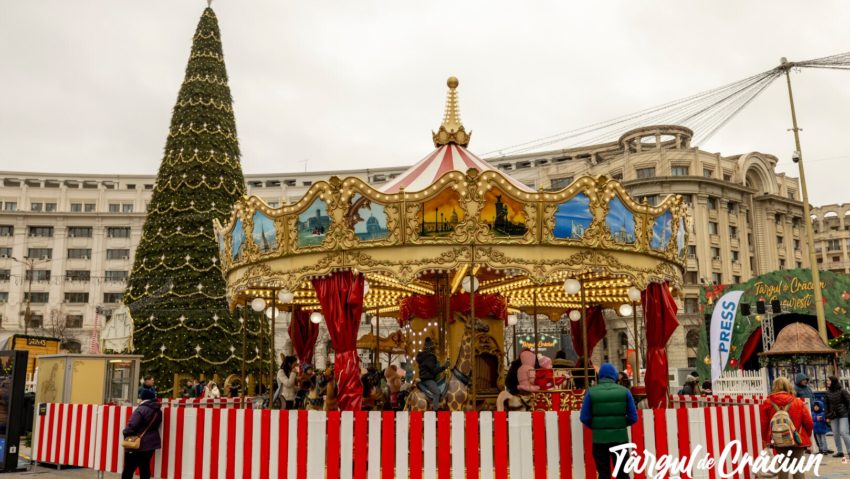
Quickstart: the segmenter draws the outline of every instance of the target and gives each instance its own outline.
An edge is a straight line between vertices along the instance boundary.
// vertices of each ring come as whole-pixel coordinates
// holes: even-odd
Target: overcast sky
[[[439,125],[444,104],[446,76],[457,75],[463,122],[474,134],[470,150],[482,153],[618,116],[738,80],[777,65],[780,57],[803,60],[850,51],[850,3],[842,2],[526,1],[276,1],[217,0],[212,4],[218,15],[246,173],[304,171],[351,168],[405,165],[417,161],[432,149],[430,131]],[[0,7],[0,170],[155,174],[160,161],[172,109],[183,77],[193,33],[206,2],[202,0],[30,0],[5,2]],[[793,76],[812,203],[850,202],[847,184],[850,173],[850,71],[805,70]],[[758,150],[780,156],[779,170],[798,176],[790,157],[793,146],[785,84],[778,81],[702,148],[728,155]]]

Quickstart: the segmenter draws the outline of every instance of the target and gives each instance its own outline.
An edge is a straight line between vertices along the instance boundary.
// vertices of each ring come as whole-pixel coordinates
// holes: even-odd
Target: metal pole
[[[28,267],[29,274],[28,283],[28,287],[27,300],[25,312],[25,336],[28,336],[28,328],[31,318],[31,310],[30,308],[31,304],[32,284],[34,273],[34,261],[29,258],[27,263]]]
[[[633,311],[633,323],[635,343],[635,353],[636,357],[635,366],[636,369],[635,374],[635,386],[638,386],[640,383],[640,345],[638,329],[638,323],[636,302],[632,301]]]
[[[515,323],[512,327],[513,329],[513,360],[515,360],[518,358],[518,354],[517,347],[518,349],[517,331],[517,327]]]
[[[375,320],[375,338],[374,359],[373,364],[376,370],[380,371],[380,350],[379,346],[380,332],[380,311],[379,307],[376,307]]]
[[[259,396],[262,396],[262,388],[263,380],[262,376],[263,372],[264,352],[264,340],[265,328],[263,327],[264,311],[260,311],[259,314],[259,318],[258,322],[259,328],[259,346],[258,351],[259,367],[257,368],[258,374],[257,382],[258,392],[257,390]]]
[[[275,321],[277,316],[276,303],[275,304],[276,296],[276,292],[273,288],[272,292],[271,305],[272,318],[270,320],[270,357],[269,374],[270,372],[269,381],[269,393],[270,397],[268,409],[273,409],[272,399],[273,397],[273,390],[275,382],[275,325]]]
[[[539,353],[539,346],[538,323],[537,300],[537,293],[536,288],[533,292],[533,311],[534,319],[533,323],[534,333],[534,347],[535,359]]]
[[[476,348],[477,334],[477,320],[475,312],[475,288],[473,272],[474,270],[475,252],[474,243],[471,247],[471,259],[469,268],[470,290],[470,308],[472,323],[472,337],[471,344],[472,356],[471,360],[472,364],[472,395],[471,393],[473,410],[477,410],[477,384],[478,380],[477,376],[478,370]]]
[[[583,369],[585,388],[586,389],[590,387],[588,373],[588,361],[589,355],[588,351],[587,330],[587,319],[585,299],[585,288],[583,282],[580,280],[581,304],[581,323],[582,331],[583,353]]]
[[[240,402],[241,408],[244,408],[245,402],[245,397],[247,390],[246,367],[246,357],[247,339],[245,310],[247,306],[247,302],[242,308],[240,315],[242,330],[242,349],[241,372],[241,385],[240,392],[241,400]]]
[[[812,279],[816,314],[819,334],[824,343],[828,341],[819,273],[816,258],[813,229],[808,198],[807,189],[799,135],[799,128],[797,122],[790,77],[790,69],[795,65],[782,58],[781,66],[785,71],[792,121],[795,144],[800,180],[803,209],[804,222],[806,230],[807,242]]]

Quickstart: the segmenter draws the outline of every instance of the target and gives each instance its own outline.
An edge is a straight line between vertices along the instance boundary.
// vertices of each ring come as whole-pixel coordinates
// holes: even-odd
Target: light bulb
[[[369,285],[368,281],[364,280],[363,291],[363,296],[365,297],[368,293],[370,289],[370,285]]]
[[[478,290],[480,283],[476,277],[464,276],[462,283],[462,288],[468,293]]]
[[[282,304],[291,304],[294,300],[294,293],[291,292],[286,290],[281,290],[278,294],[278,298]]]
[[[569,319],[574,322],[579,321],[581,318],[581,312],[578,310],[571,310],[569,313]]]
[[[628,290],[628,295],[629,299],[633,302],[640,302],[641,300],[641,291],[636,287],[635,286],[631,286]]]
[[[507,316],[507,323],[509,326],[513,326],[517,324],[518,322],[518,316],[513,314]]]
[[[632,305],[627,303],[625,303],[621,305],[620,304],[619,311],[620,316],[625,317],[631,317],[634,311]]]
[[[262,298],[258,297],[258,298],[253,299],[251,303],[251,307],[255,312],[259,312],[264,310],[266,306],[266,301]]]
[[[572,278],[568,278],[564,283],[564,288],[565,292],[569,295],[573,295],[578,293],[581,289],[581,283],[577,280]]]
[[[323,315],[319,312],[312,312],[310,316],[310,321],[315,324],[319,324],[322,320],[323,319]]]

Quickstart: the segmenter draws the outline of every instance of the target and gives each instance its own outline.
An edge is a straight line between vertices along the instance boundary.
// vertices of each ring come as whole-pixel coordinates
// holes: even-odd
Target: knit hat
[[[139,395],[140,399],[144,401],[145,400],[155,400],[157,395],[155,390],[151,388],[142,388]]]

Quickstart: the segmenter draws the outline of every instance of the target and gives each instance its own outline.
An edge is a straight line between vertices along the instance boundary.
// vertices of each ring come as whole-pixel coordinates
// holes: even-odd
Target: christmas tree
[[[143,354],[142,373],[155,375],[160,394],[169,395],[176,374],[205,375],[239,373],[241,366],[242,323],[228,312],[224,282],[218,258],[218,248],[212,225],[214,219],[223,220],[229,216],[232,204],[245,192],[231,96],[225,67],[217,18],[211,8],[206,8],[196,29],[185,75],[173,113],[165,150],[124,300],[134,319],[134,344],[136,354]],[[253,370],[258,365],[252,340],[248,366]]]

